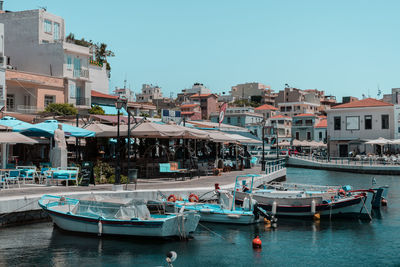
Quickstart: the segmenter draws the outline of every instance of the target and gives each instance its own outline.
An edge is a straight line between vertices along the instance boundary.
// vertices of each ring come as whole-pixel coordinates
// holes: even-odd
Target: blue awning
[[[19,132],[23,129],[28,128],[33,126],[33,124],[27,123],[10,116],[6,116],[1,119],[0,120],[0,125],[1,125],[12,128],[14,132]]]
[[[94,137],[96,133],[82,128],[76,127],[66,124],[60,123],[56,120],[45,120],[47,121],[41,123],[35,124],[21,131],[22,134],[29,136],[51,137],[54,135],[54,131],[57,129],[59,124],[63,125],[62,126],[63,131],[65,132],[65,136],[82,137]]]
[[[117,115],[117,110],[115,106],[99,105],[97,106],[101,107],[104,111],[106,116],[107,115]],[[127,116],[128,114],[127,112],[123,107],[120,111],[120,115],[124,115]]]

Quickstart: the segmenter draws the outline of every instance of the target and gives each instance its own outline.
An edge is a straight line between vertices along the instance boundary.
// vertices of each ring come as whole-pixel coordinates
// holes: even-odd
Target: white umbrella
[[[34,144],[38,143],[37,141],[33,139],[16,132],[0,132],[0,142],[2,149],[2,167],[6,169],[7,157],[7,151],[6,146],[10,144]]]
[[[286,141],[283,141],[278,144],[280,146],[290,146],[290,142]]]
[[[373,144],[377,145],[381,145],[390,144],[392,141],[389,140],[381,137],[377,138],[379,139],[370,140],[366,142],[366,144],[370,144],[375,145]]]

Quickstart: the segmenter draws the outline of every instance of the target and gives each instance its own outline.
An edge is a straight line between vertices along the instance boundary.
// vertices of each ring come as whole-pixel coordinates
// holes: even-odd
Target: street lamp
[[[117,110],[117,145],[115,171],[115,183],[113,184],[119,185],[120,183],[121,166],[120,163],[120,110],[122,107],[124,103],[125,102],[121,99],[119,97],[115,103],[115,106]]]
[[[262,152],[261,169],[263,171],[265,171],[266,167],[265,164],[266,166],[265,157],[265,114],[262,121]]]

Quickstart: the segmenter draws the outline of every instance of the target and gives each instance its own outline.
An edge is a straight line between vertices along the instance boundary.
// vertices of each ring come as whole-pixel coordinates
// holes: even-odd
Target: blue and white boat
[[[69,231],[103,235],[116,235],[133,236],[156,237],[174,237],[172,236],[186,237],[196,229],[200,218],[198,214],[192,211],[182,211],[178,213],[164,214],[150,214],[145,201],[134,199],[103,198],[93,195],[83,199],[76,199],[57,196],[45,195],[39,200],[40,207],[49,214],[53,221],[59,228]]]
[[[184,207],[185,210],[198,212],[201,216],[200,221],[216,223],[237,224],[251,224],[260,222],[265,218],[272,219],[262,208],[258,207],[257,202],[253,199],[251,195],[242,202],[244,203],[240,206],[235,205],[235,195],[238,184],[238,178],[248,177],[248,175],[243,176],[238,176],[236,179],[235,187],[232,195],[229,191],[217,189],[215,191],[217,198],[217,203],[204,203],[184,201],[178,201],[174,204],[179,208]]]

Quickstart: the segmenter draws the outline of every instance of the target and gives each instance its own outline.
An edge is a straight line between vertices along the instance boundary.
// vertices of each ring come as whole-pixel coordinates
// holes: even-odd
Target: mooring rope
[[[230,243],[235,244],[235,242],[231,242],[225,238],[221,235],[217,233],[209,228],[205,226],[200,223],[197,224],[199,225],[208,231],[214,234],[224,240]]]

